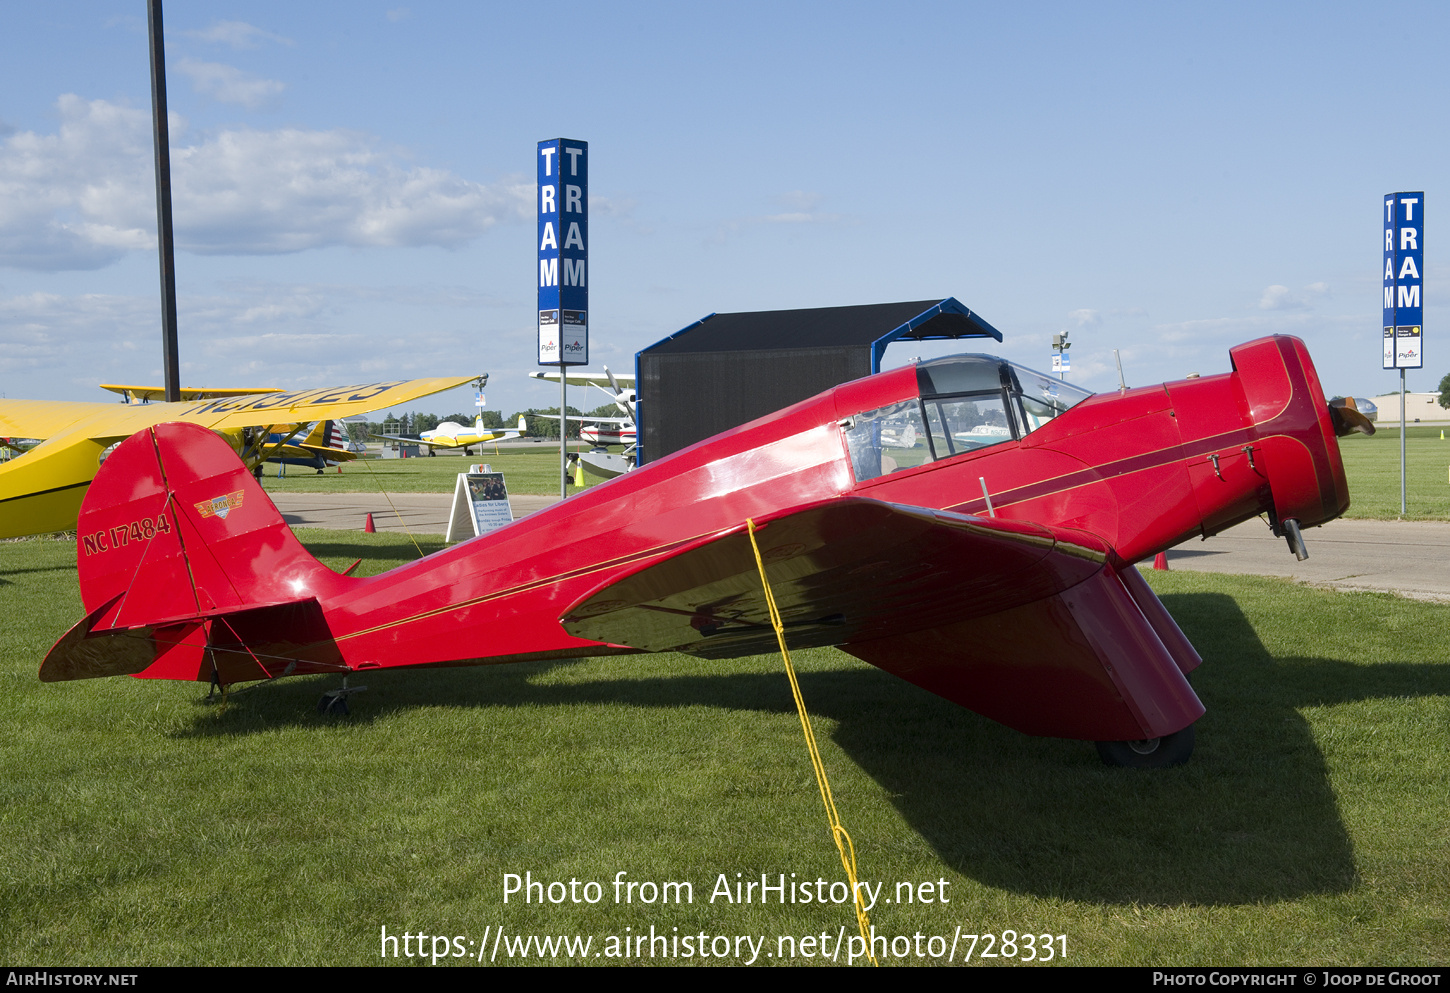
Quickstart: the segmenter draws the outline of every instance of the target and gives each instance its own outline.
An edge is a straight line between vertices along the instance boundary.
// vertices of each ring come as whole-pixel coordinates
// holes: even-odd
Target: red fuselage
[[[569,634],[560,621],[576,605],[634,572],[753,518],[848,497],[987,517],[1004,521],[1051,527],[1117,570],[1194,536],[1208,536],[1258,514],[1308,527],[1333,519],[1349,505],[1334,427],[1308,353],[1300,340],[1275,336],[1234,348],[1232,373],[1089,397],[1026,432],[1019,408],[1014,427],[963,429],[929,461],[860,480],[846,434],[865,412],[909,407],[921,396],[921,380],[914,365],[848,383],[599,485],[499,530],[366,580],[336,575],[296,551],[284,526],[274,536],[261,499],[237,490],[228,538],[204,538],[228,578],[225,591],[208,593],[199,577],[194,611],[168,592],[140,593],[133,575],[145,565],[105,555],[106,530],[149,505],[150,491],[116,502],[123,459],[111,457],[90,493],[113,496],[81,516],[81,581],[90,627],[81,632],[144,628],[155,640],[155,658],[130,671],[152,678],[242,680],[290,673],[489,663],[602,655],[637,650]],[[1180,670],[1197,664],[1190,645],[1178,646],[1138,589],[1127,583]],[[1004,718],[989,707],[976,708],[1035,733],[1104,738],[1141,736]],[[303,597],[316,606],[289,631],[274,610]],[[191,458],[198,474],[214,480],[230,470],[200,448]],[[884,653],[842,647],[912,679]],[[922,684],[975,707],[970,695],[945,692],[923,677]],[[229,639],[245,648],[209,654],[207,649]],[[957,445],[986,438],[991,444],[957,453]],[[260,515],[252,540],[243,535],[253,511]],[[1162,721],[1182,727],[1200,712]],[[1145,736],[1153,720],[1137,718]],[[103,475],[115,468],[110,492]]]
[[[691,541],[777,510],[853,493],[889,502],[982,515],[988,511],[979,480],[985,478],[997,516],[1082,530],[1098,539],[1123,563],[1133,563],[1192,537],[1207,536],[1268,511],[1307,527],[1334,519],[1349,505],[1343,467],[1321,389],[1306,350],[1297,339],[1275,337],[1233,351],[1242,371],[1092,397],[1021,439],[857,483],[844,445],[841,419],[918,395],[914,366],[852,382],[592,488],[503,529],[323,597],[324,608],[351,667],[597,654],[608,647],[571,638],[558,624],[559,618],[593,590]]]

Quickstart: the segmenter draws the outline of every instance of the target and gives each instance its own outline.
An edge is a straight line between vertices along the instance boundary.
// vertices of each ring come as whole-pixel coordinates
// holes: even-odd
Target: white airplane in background
[[[635,446],[637,442],[637,430],[631,418],[619,418],[569,415],[568,420],[583,422],[579,434],[580,439],[596,446],[620,445]]]
[[[613,373],[605,366],[603,373],[569,372],[566,381],[569,386],[592,386],[604,393],[625,416],[615,417],[568,415],[566,419],[585,422],[580,431],[580,439],[602,449],[605,445],[620,444],[629,446],[623,454],[612,454],[602,451],[585,452],[578,456],[579,461],[590,474],[604,478],[612,478],[634,468],[637,443],[635,377]],[[531,372],[529,377],[543,381],[559,382],[560,372]]]
[[[572,372],[567,373],[567,386],[592,386],[603,392],[626,417],[625,423],[634,423],[636,401],[635,376],[615,374],[605,366],[602,373]],[[556,371],[542,372],[531,372],[528,376],[537,380],[559,383],[560,374]]]
[[[463,448],[468,455],[470,447],[496,441],[516,439],[527,433],[526,417],[520,414],[517,426],[512,429],[493,429],[484,427],[480,413],[471,428],[451,421],[442,422],[435,429],[421,432],[417,438],[380,434],[370,434],[375,438],[413,444],[425,445],[431,449],[442,448]]]

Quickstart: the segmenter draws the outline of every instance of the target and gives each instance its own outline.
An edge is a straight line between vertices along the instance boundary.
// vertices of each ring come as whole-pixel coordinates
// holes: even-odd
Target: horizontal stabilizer
[[[222,684],[300,674],[347,670],[315,599],[295,603],[267,606],[172,624],[126,628],[101,628],[105,607],[95,610],[69,631],[48,653],[39,672],[40,681],[51,682],[122,675],[181,680],[216,681]]]

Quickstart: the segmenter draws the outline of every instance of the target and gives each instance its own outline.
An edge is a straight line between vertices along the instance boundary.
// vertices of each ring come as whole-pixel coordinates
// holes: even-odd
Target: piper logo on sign
[[[1424,192],[1387,194],[1384,199],[1383,340],[1383,368],[1422,368],[1424,203]]]
[[[588,232],[588,143],[556,138],[538,143],[538,259],[539,365],[582,365],[588,363],[588,315],[587,256]]]

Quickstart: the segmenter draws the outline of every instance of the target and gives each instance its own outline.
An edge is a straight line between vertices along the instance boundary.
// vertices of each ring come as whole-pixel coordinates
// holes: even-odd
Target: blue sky
[[[1426,370],[1409,373],[1410,388],[1432,389],[1447,371],[1435,220],[1447,155],[1446,7],[1320,4],[579,4],[170,2],[166,5],[183,382],[189,385],[334,385],[399,377],[490,371],[489,406],[507,411],[557,402],[554,390],[525,378],[535,365],[534,145],[560,135],[591,143],[591,368],[631,369],[633,352],[709,313],[956,297],[1005,332],[1000,352],[1034,367],[1048,366],[1052,333],[1072,330],[1073,380],[1095,390],[1116,386],[1111,349],[1121,348],[1130,385],[1228,369],[1229,346],[1271,332],[1306,338],[1329,392],[1375,395],[1398,387],[1379,362],[1380,202],[1387,191],[1427,191]],[[98,400],[97,382],[161,380],[145,0],[8,5],[0,46],[0,386],[5,396]],[[440,414],[469,408],[471,397],[453,393],[416,405]],[[900,345],[887,362],[957,349]]]

